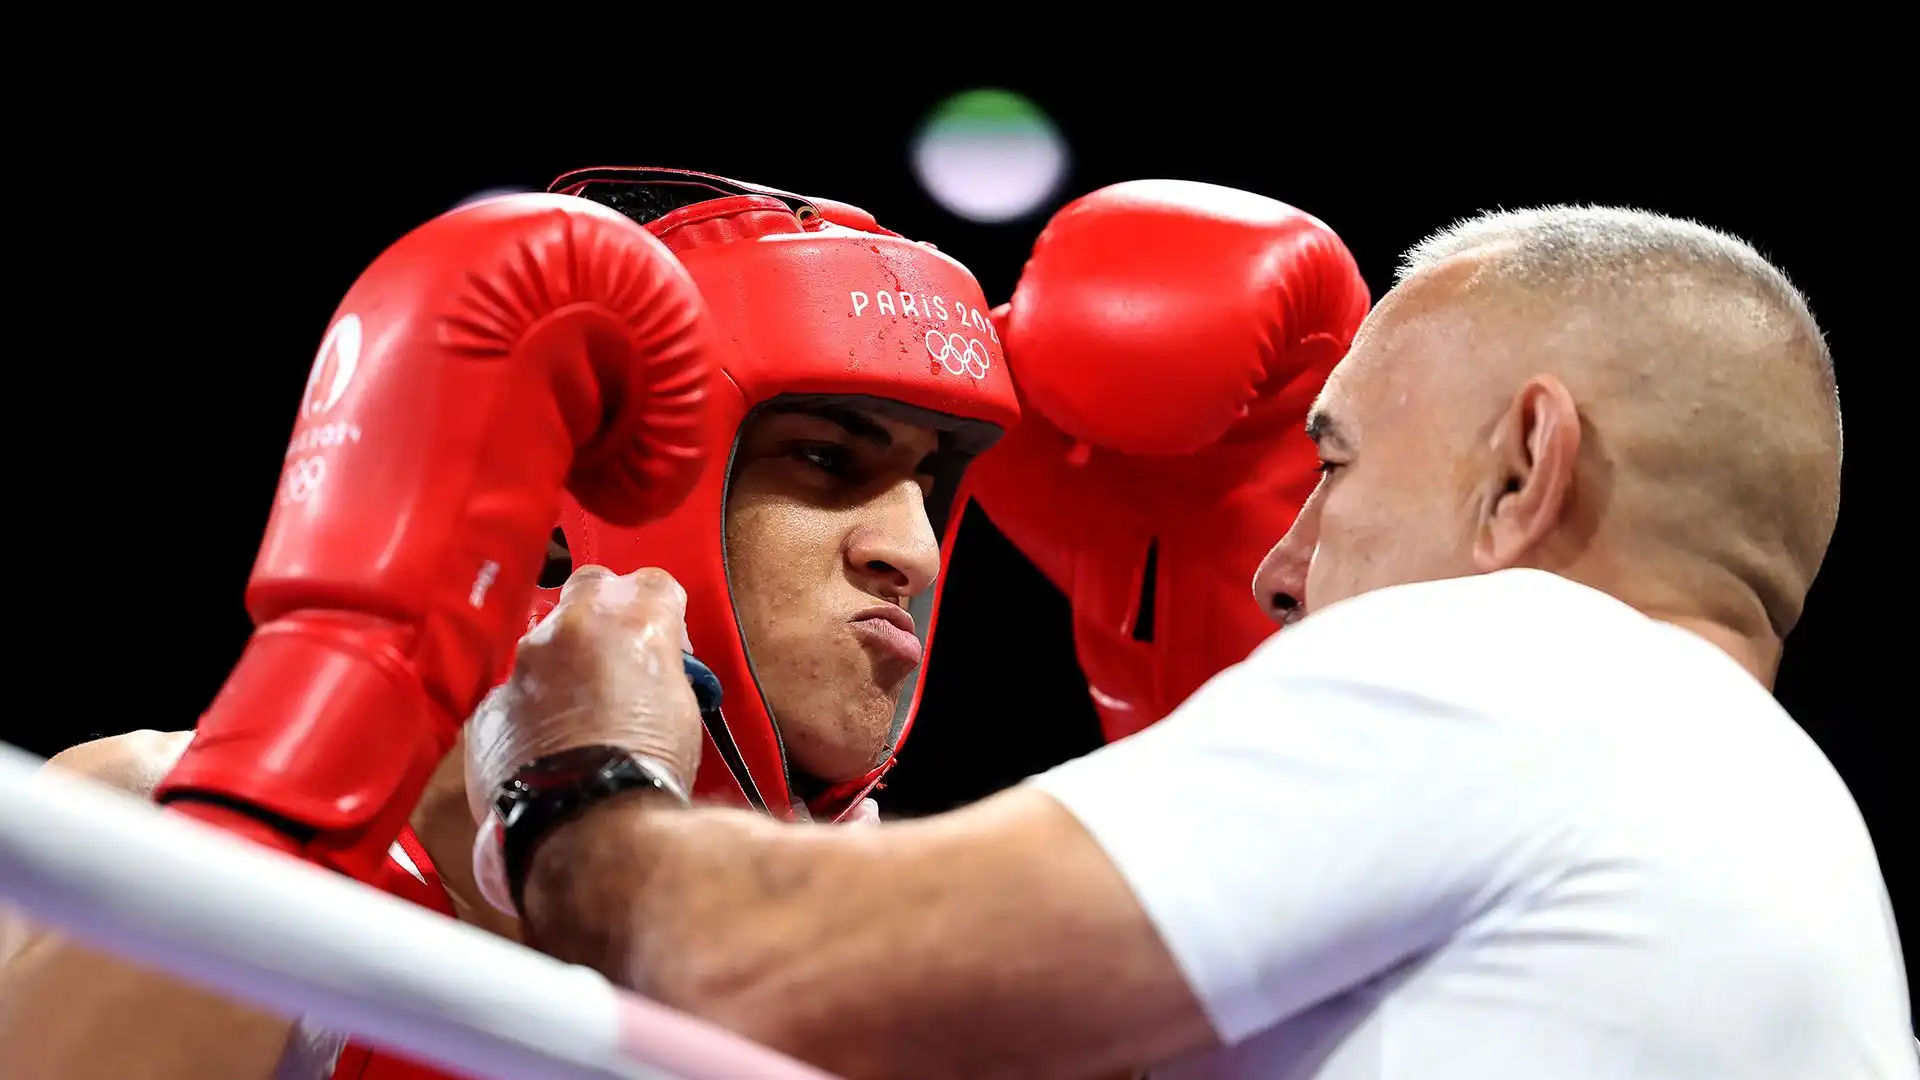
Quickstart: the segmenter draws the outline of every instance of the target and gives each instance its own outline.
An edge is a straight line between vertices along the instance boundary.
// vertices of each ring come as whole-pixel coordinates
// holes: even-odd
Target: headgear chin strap
[[[985,298],[971,274],[952,258],[883,228],[857,207],[700,173],[656,168],[596,168],[567,173],[549,190],[601,202],[645,225],[680,258],[733,347],[714,386],[713,462],[731,462],[741,427],[754,410],[776,401],[829,397],[943,432],[946,463],[926,504],[946,561],[957,533],[959,484],[966,463],[1018,421],[1016,398]],[[724,706],[705,713],[708,743],[695,784],[695,795],[754,806],[783,819],[802,816],[778,728],[760,688],[733,604],[726,564],[724,530],[729,468],[708,468],[693,494],[669,517],[638,529],[615,529],[564,500],[560,522],[574,567],[594,563],[624,574],[646,565],[664,568],[686,589],[688,629],[695,651],[726,689]],[[865,776],[832,786],[806,803],[812,817],[837,821],[878,785],[910,729],[925,679],[924,665],[900,701],[886,758]],[[941,586],[908,603],[924,645],[931,646]],[[553,606],[557,589],[536,599],[535,619]]]

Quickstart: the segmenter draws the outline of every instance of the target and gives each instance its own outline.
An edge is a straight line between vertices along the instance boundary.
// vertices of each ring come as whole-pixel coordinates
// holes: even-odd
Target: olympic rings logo
[[[296,460],[288,466],[284,486],[284,497],[288,502],[299,503],[307,501],[318,491],[327,474],[327,463],[323,457],[311,456]]]
[[[929,355],[953,375],[969,375],[977,380],[983,380],[988,372],[988,348],[981,342],[958,333],[948,334],[936,329],[927,331],[924,342]]]

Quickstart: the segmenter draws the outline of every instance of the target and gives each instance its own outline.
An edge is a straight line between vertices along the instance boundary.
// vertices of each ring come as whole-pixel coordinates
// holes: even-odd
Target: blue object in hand
[[[699,710],[703,715],[718,710],[722,699],[722,689],[721,684],[714,672],[691,653],[683,651],[683,663],[685,674],[694,691]]]

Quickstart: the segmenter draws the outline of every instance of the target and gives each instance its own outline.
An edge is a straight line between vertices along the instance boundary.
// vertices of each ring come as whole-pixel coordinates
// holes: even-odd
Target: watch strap
[[[548,755],[522,767],[495,792],[493,816],[497,822],[499,869],[503,874],[514,913],[523,913],[524,885],[539,845],[558,827],[577,818],[605,800],[636,790],[658,790],[689,806],[689,796],[666,765],[653,758],[618,747],[589,745]]]

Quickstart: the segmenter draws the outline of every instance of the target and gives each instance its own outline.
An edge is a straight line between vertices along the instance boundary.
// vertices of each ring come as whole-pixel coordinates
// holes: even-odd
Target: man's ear
[[[1489,435],[1494,472],[1474,548],[1475,567],[1483,573],[1520,565],[1554,532],[1569,509],[1581,438],[1580,416],[1571,394],[1559,379],[1540,374],[1522,385]]]

